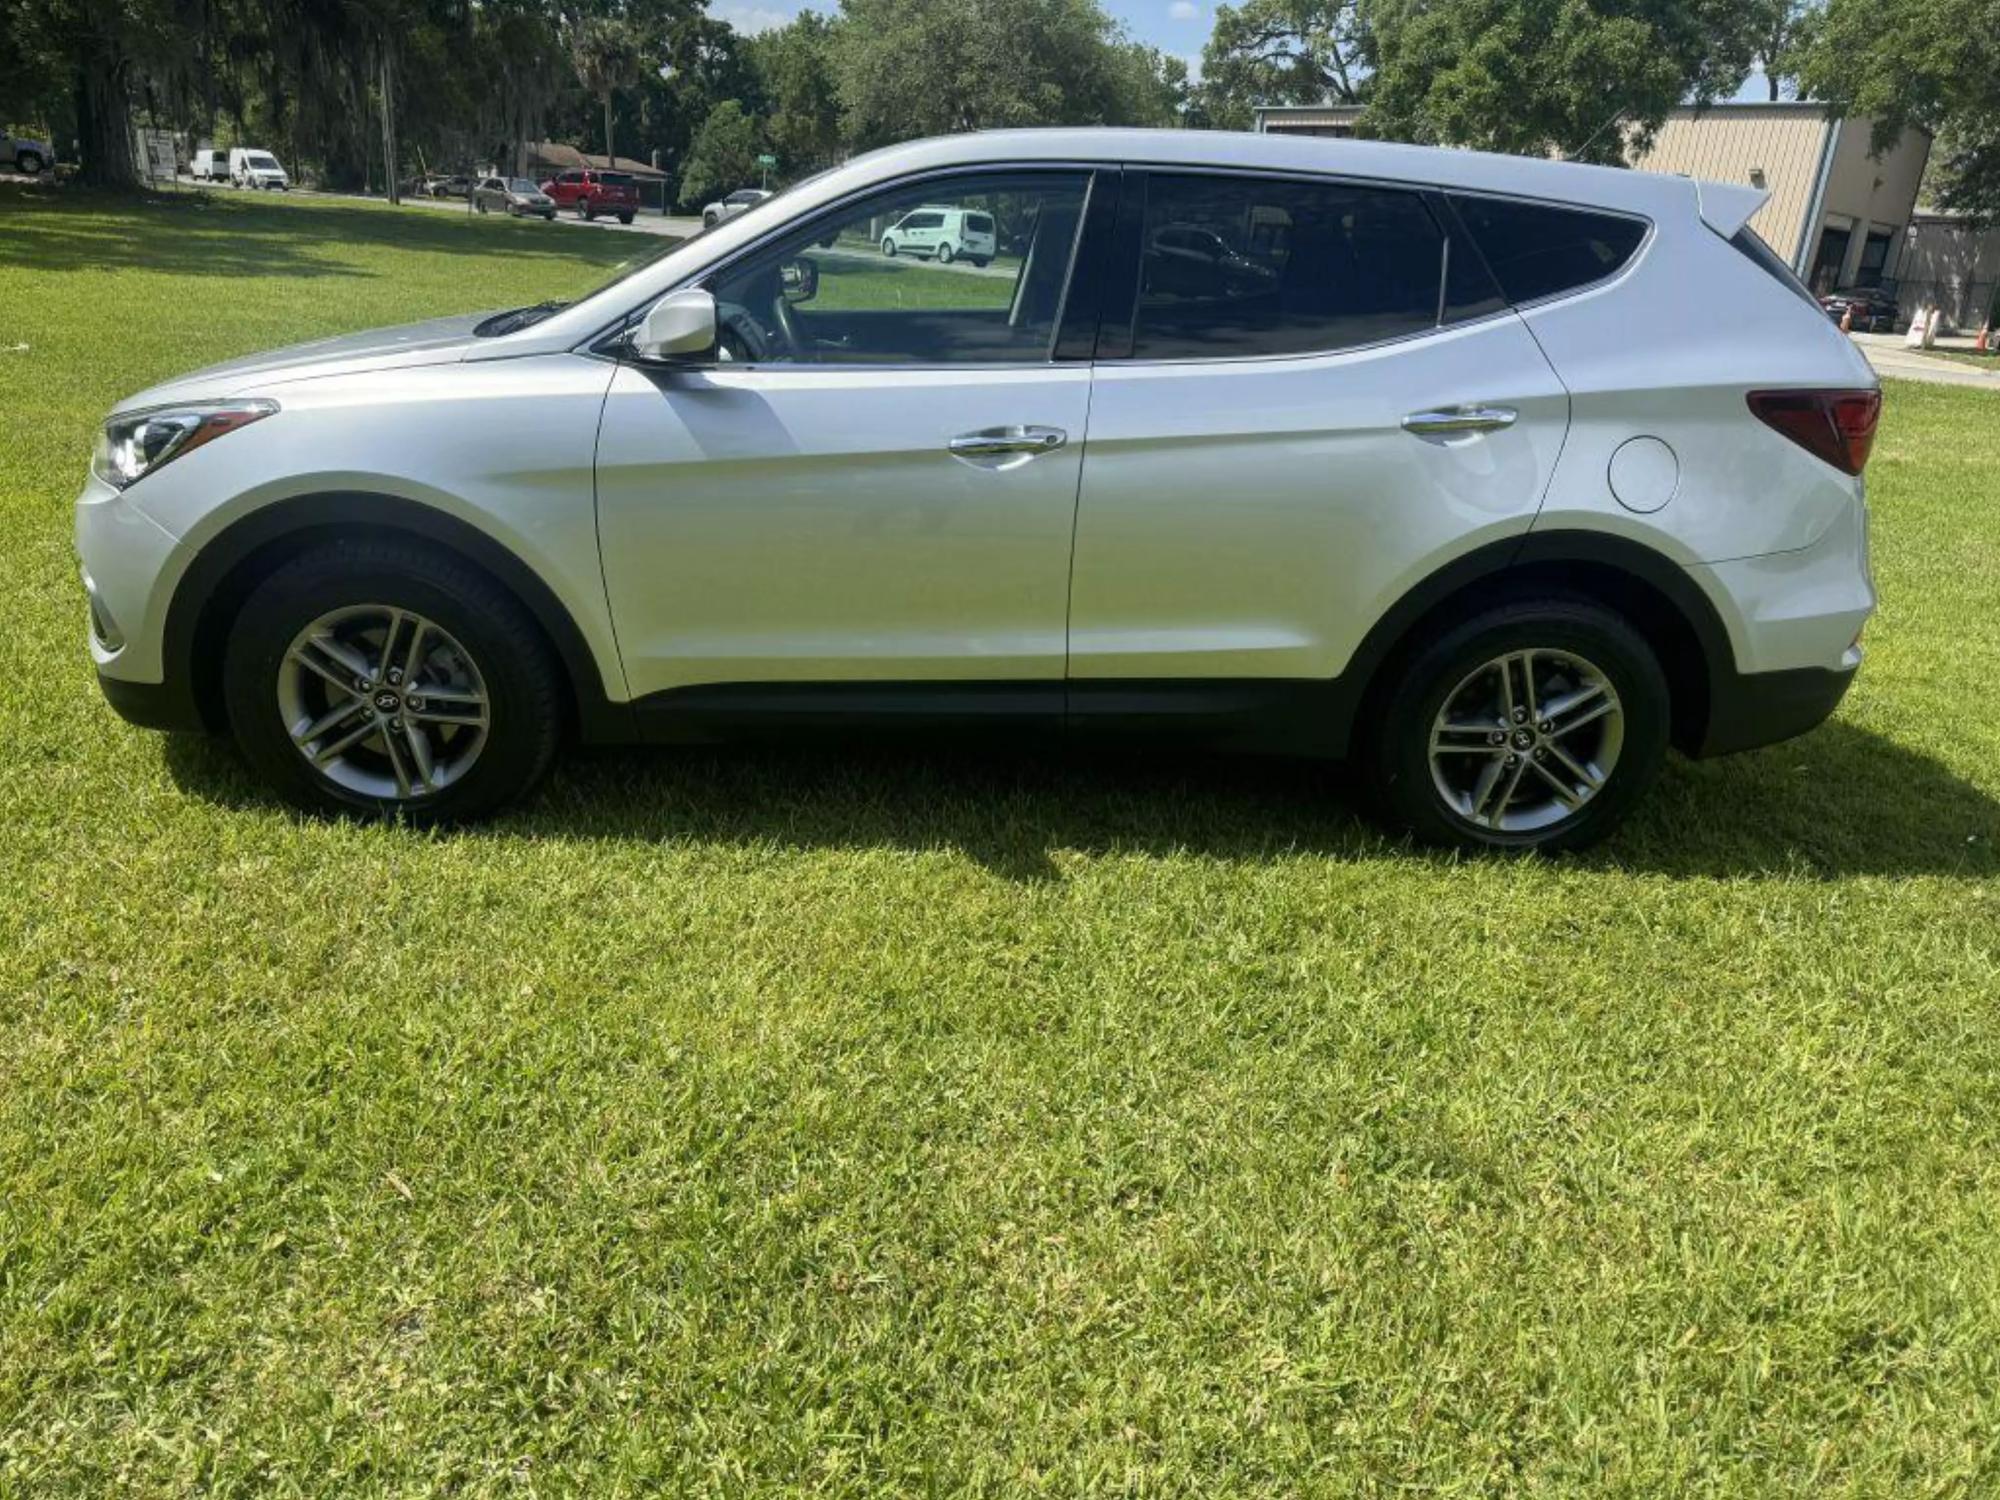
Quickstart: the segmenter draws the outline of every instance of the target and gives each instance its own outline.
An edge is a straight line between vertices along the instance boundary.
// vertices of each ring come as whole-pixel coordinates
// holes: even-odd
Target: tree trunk
[[[127,65],[110,46],[98,46],[85,57],[77,70],[74,86],[76,124],[81,162],[80,180],[91,185],[135,189],[141,185],[133,150],[132,126],[126,85]]]
[[[613,101],[611,93],[607,90],[603,100],[607,164],[614,169],[616,165],[613,137]]]

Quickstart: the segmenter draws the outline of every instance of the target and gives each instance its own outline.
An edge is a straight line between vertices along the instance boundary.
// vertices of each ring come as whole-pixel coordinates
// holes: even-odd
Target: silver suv
[[[261,776],[303,805],[432,821],[483,814],[526,793],[565,740],[690,742],[761,730],[1039,727],[1067,735],[1140,734],[1357,760],[1395,821],[1436,842],[1514,849],[1576,846],[1607,833],[1642,794],[1671,746],[1706,756],[1802,733],[1833,710],[1857,667],[1871,592],[1861,476],[1880,400],[1868,366],[1746,224],[1764,195],[1742,186],[1406,146],[1226,134],[1068,130],[953,136],[858,158],[576,299],[318,342],[198,372],[127,400],[107,420],[76,514],[94,658],[106,695],[137,723],[230,732]],[[919,210],[992,220],[991,264],[881,254],[884,234]]]

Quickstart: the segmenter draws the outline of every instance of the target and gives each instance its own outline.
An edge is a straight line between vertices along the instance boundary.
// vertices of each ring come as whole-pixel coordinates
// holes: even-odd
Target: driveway
[[[1852,338],[1879,375],[1942,384],[1983,388],[2000,392],[2000,358],[1991,370],[1977,368],[1905,348],[1901,334],[1851,334]]]

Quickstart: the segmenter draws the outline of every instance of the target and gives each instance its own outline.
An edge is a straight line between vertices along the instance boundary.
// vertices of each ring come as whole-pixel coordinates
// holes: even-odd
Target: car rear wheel
[[[27,151],[19,153],[16,160],[16,165],[21,172],[30,175],[37,175],[42,171],[44,163],[39,153]]]
[[[231,728],[250,765],[288,800],[310,811],[391,816],[426,825],[476,817],[524,795],[547,771],[557,745],[561,719],[558,669],[531,618],[506,591],[450,555],[400,540],[346,540],[310,551],[277,570],[247,600],[230,633],[224,663],[224,694]]]
[[[1659,662],[1645,640],[1622,618],[1584,599],[1551,598],[1504,604],[1436,632],[1416,647],[1360,732],[1372,779],[1389,814],[1426,842],[1465,849],[1554,852],[1587,846],[1610,834],[1654,780],[1664,759],[1669,729],[1669,692]]]
[[[632,224],[634,219],[634,214],[630,213],[622,213],[617,216],[620,223],[628,226]]]

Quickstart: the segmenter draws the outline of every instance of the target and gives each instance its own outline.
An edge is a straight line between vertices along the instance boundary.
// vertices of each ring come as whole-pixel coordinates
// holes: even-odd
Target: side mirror
[[[671,293],[656,303],[647,314],[630,343],[634,354],[642,360],[673,361],[711,354],[717,340],[717,320],[714,299],[705,289],[688,289]]]
[[[805,303],[816,297],[819,283],[819,270],[815,259],[800,257],[784,263],[780,268],[782,296],[787,303]]]

